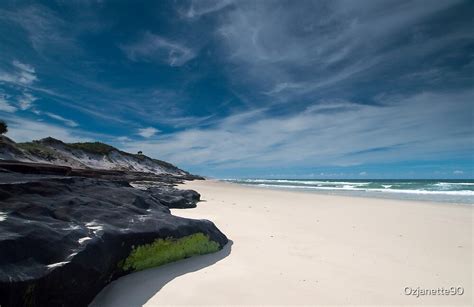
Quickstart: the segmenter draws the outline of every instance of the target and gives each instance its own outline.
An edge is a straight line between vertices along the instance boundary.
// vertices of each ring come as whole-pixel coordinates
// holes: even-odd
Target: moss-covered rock
[[[151,191],[135,189],[125,182],[117,180],[113,181],[72,176],[32,177],[13,177],[11,183],[0,184],[0,210],[3,214],[0,226],[0,306],[12,306],[85,307],[112,280],[134,271],[180,259],[221,249],[229,241],[212,222],[205,220],[188,219],[172,215],[167,207]]]
[[[210,240],[209,236],[202,233],[197,233],[177,239],[173,238],[161,239],[157,239],[152,243],[139,246],[133,249],[129,256],[125,260],[123,263],[122,269],[126,271],[131,270],[138,271],[176,261],[182,259],[188,258],[192,256],[206,254],[218,251],[220,246],[217,242]]]

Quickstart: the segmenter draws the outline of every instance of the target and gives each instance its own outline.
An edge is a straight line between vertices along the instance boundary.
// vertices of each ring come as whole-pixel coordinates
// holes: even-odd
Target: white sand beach
[[[195,209],[173,210],[173,214],[185,217],[212,220],[232,241],[220,252],[188,259],[126,276],[112,283],[99,294],[91,306],[110,307],[128,306],[201,305],[331,305],[336,304],[365,305],[459,305],[472,306],[473,238],[473,206],[323,195],[313,193],[270,190],[214,181],[193,181],[183,186],[200,192],[203,200]],[[427,289],[463,287],[464,295],[405,295],[418,288]]]

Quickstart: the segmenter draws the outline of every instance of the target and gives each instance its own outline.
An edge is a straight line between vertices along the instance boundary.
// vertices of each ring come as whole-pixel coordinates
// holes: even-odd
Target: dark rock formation
[[[169,208],[192,208],[196,207],[196,203],[200,201],[200,195],[198,192],[191,190],[181,190],[168,186],[162,185],[164,186],[156,186],[148,188],[148,191],[152,193],[156,197],[160,200],[161,203]]]
[[[171,215],[169,208],[194,208],[201,197],[196,191],[177,190],[174,186],[187,180],[201,179],[166,162],[141,155],[130,154],[103,143],[76,143],[68,144],[52,138],[26,143],[16,143],[4,136],[0,136],[0,306],[86,306],[108,282],[130,272],[121,265],[135,247],[151,243],[160,238],[180,238],[201,233],[221,247],[227,243],[227,239],[210,221],[185,219]],[[129,184],[136,182],[145,183],[145,188],[136,189]]]
[[[72,170],[67,177],[57,173],[53,176],[26,175],[7,172],[17,171],[28,172],[31,168],[16,165],[3,173],[5,177],[0,184],[0,306],[86,306],[103,287],[111,281],[127,273],[118,265],[131,253],[132,247],[152,243],[155,239],[171,237],[178,238],[202,232],[221,247],[227,243],[227,238],[210,221],[186,219],[171,215],[168,207],[193,207],[199,199],[199,194],[193,191],[180,191],[169,186],[177,179],[164,178],[168,182],[161,187],[142,190],[131,187],[128,182],[133,179],[150,177],[157,181],[157,177],[152,174],[122,176],[110,172],[98,173],[91,170],[81,172]]]
[[[16,161],[10,161],[0,160],[0,172],[11,172],[27,174],[38,174],[61,175],[67,175],[71,174],[72,170],[70,167],[64,166],[59,166],[50,164],[34,163],[28,163]]]

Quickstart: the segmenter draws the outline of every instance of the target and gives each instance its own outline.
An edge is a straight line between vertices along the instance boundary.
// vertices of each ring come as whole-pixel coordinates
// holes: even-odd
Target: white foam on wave
[[[343,184],[342,189],[349,190],[355,190],[358,188],[353,185],[344,185]],[[326,187],[329,188],[331,187]]]
[[[298,180],[276,179],[256,179],[234,180],[229,180],[231,179],[225,181],[230,181],[240,183],[244,182],[249,183],[264,183],[269,184],[274,183],[278,184],[279,183],[287,183],[301,185],[349,185],[362,186],[370,184],[372,182],[357,182],[335,181],[328,181],[314,180],[310,181]]]
[[[440,191],[420,190],[416,190],[396,189],[371,189],[366,191],[370,191],[382,192],[399,193],[412,194],[435,195],[450,195],[469,196],[474,196],[474,191],[469,190],[451,191]]]
[[[474,186],[474,183],[460,182],[440,182],[433,185],[437,186]]]
[[[292,189],[300,189],[323,190],[335,190],[350,191],[373,192],[384,192],[393,193],[408,194],[431,195],[446,195],[469,196],[474,196],[474,191],[469,190],[451,191],[436,191],[422,190],[392,189],[388,188],[380,189],[367,189],[354,187],[349,185],[341,187],[327,187],[307,186],[281,185],[258,184],[258,186],[267,187],[276,187]]]
[[[0,222],[5,221],[8,215],[6,215],[8,214],[4,212],[0,212]]]

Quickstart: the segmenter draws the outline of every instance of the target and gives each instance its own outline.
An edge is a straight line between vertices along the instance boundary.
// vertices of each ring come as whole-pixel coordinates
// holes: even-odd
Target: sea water
[[[332,180],[310,179],[225,179],[225,181],[248,185],[277,189],[300,190],[310,191],[328,194],[369,197],[376,197],[398,199],[420,200],[467,204],[474,204],[474,180]]]

